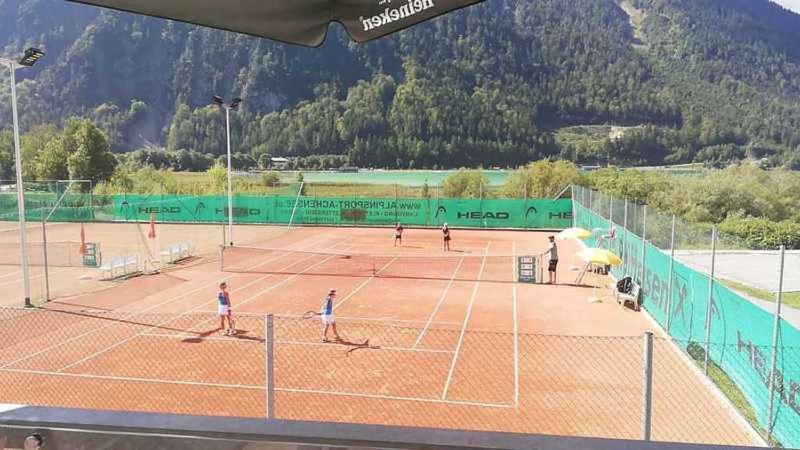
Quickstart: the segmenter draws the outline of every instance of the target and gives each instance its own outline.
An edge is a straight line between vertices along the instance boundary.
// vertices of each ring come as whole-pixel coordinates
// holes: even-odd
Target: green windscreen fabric
[[[676,343],[693,355],[702,354],[706,337],[706,318],[708,307],[709,277],[675,260],[670,271],[670,256],[618,224],[614,224],[617,236],[610,248],[623,258],[623,264],[613,270],[617,279],[629,275],[642,286],[644,308],[665,330],[669,319],[669,333]],[[769,386],[774,320],[773,315],[715,280],[712,295],[709,359],[719,366],[733,381],[749,402],[762,429],[768,429],[770,391]],[[780,327],[775,390],[772,433],[785,447],[800,447],[800,331],[783,320]],[[608,221],[576,202],[576,226],[605,233],[611,226]],[[589,246],[597,245],[593,237],[586,241]],[[671,302],[669,292],[670,276],[673,284]]]
[[[271,224],[348,225],[379,226],[400,222],[406,225],[427,226],[440,226],[445,223],[455,227],[495,228],[560,229],[571,227],[572,209],[570,200],[510,200],[502,199],[480,200],[439,199],[346,198],[267,196],[234,196],[233,215],[236,223]],[[223,196],[132,196],[114,196],[114,207],[117,220],[130,221],[148,221],[152,215],[158,222],[226,222],[228,218],[227,198]]]
[[[113,210],[114,202],[112,196],[98,196],[88,193],[83,194],[79,193],[36,193],[25,193],[26,220],[33,221],[39,221],[49,216],[49,222],[77,222],[112,221],[117,219]],[[16,192],[2,192],[0,196],[0,221],[18,221],[18,201]]]
[[[572,225],[572,204],[571,200],[513,199],[458,199],[333,198],[277,195],[255,196],[236,195],[233,199],[233,216],[236,224],[289,224],[361,226],[382,226],[400,222],[406,225],[437,227],[447,223],[452,227],[477,228],[562,229]],[[97,196],[90,194],[66,194],[57,208],[52,209],[61,196],[53,193],[26,194],[26,219],[41,220],[42,214],[50,214],[50,221],[79,222],[106,221],[149,221],[183,223],[224,223],[228,221],[229,210],[226,196],[148,195],[131,195]],[[0,220],[17,221],[17,194],[0,194]]]

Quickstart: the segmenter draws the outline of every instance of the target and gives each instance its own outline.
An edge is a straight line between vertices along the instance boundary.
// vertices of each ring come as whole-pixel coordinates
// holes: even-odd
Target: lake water
[[[303,171],[304,181],[311,183],[349,183],[372,184],[397,184],[407,186],[420,186],[427,182],[431,186],[440,185],[449,176],[457,171],[393,171],[363,170],[355,173],[320,171]],[[503,170],[485,170],[484,173],[488,178],[491,186],[500,186],[504,184],[511,171]],[[298,171],[285,171],[280,173],[284,182],[296,181]]]

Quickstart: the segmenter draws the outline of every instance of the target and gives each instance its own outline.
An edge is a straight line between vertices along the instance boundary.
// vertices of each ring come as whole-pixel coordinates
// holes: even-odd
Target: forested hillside
[[[233,114],[233,142],[243,164],[262,162],[265,156],[341,155],[327,160],[363,166],[400,167],[514,166],[535,159],[560,156],[584,163],[609,162],[627,166],[699,161],[719,166],[742,158],[765,159],[768,165],[800,166],[800,17],[764,0],[489,0],[371,44],[355,45],[337,28],[320,49],[308,49],[230,33],[53,0],[0,0],[0,54],[13,54],[32,44],[46,49],[47,57],[33,70],[20,73],[20,109],[25,129],[48,123],[60,125],[71,116],[88,117],[105,132],[114,151],[126,153],[149,145],[207,162],[224,151],[224,116],[209,104],[212,94],[244,97],[243,109]],[[603,124],[624,127],[616,137],[601,136],[583,141],[555,139],[559,131],[571,126]],[[0,91],[0,128],[10,123],[7,88]],[[151,158],[152,151],[138,153],[139,160]]]

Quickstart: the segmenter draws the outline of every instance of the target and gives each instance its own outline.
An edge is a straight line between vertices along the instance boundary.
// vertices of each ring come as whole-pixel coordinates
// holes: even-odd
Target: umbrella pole
[[[597,295],[597,280],[599,276],[596,271],[593,271],[594,274],[593,279],[593,288],[592,295],[588,300],[589,303],[597,303],[601,302]]]

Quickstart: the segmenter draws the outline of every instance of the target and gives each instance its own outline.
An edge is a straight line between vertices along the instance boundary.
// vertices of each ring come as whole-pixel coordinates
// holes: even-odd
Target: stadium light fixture
[[[6,58],[0,58],[0,64],[7,66],[10,73],[11,95],[15,159],[18,209],[18,217],[20,240],[21,263],[23,275],[24,303],[26,307],[31,307],[30,279],[27,249],[27,243],[24,196],[24,187],[22,174],[20,144],[15,75],[16,70],[26,67],[32,67],[45,53],[37,48],[28,48],[21,58],[17,61]]]
[[[44,56],[44,52],[37,48],[30,48],[26,49],[22,58],[17,62],[22,66],[28,67],[32,67],[38,60]]]
[[[232,199],[232,174],[231,151],[230,124],[230,111],[237,109],[242,102],[241,98],[234,98],[230,103],[226,103],[221,96],[215,95],[212,98],[212,102],[221,108],[225,110],[226,118],[227,157],[227,180],[228,202],[229,241],[232,247],[234,244],[233,232],[234,224],[234,215]]]

